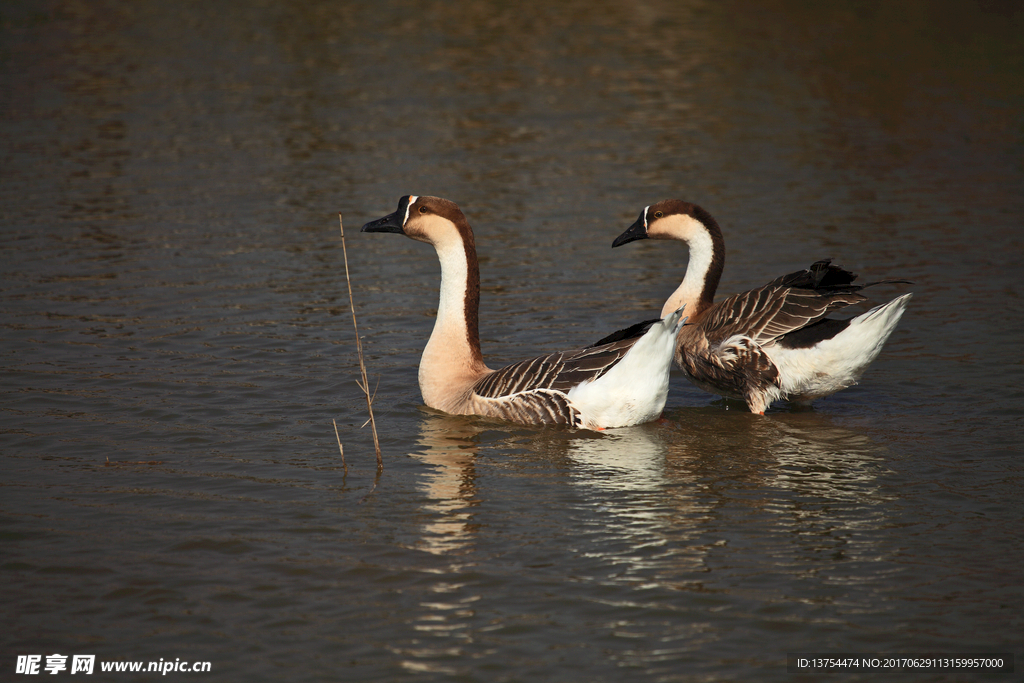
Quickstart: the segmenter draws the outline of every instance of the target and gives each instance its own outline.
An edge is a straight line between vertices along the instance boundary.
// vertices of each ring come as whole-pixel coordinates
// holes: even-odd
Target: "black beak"
[[[382,232],[404,234],[403,228],[409,203],[409,196],[405,196],[400,199],[397,210],[393,213],[383,217],[367,223],[361,228],[361,232]]]
[[[640,215],[636,222],[633,223],[627,230],[614,240],[612,247],[614,248],[633,241],[648,238],[645,218],[646,208]]]

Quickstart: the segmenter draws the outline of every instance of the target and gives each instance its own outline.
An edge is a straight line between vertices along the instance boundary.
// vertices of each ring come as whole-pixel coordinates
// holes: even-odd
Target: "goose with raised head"
[[[762,414],[776,399],[807,403],[855,384],[896,327],[912,294],[908,293],[850,319],[838,320],[826,318],[827,313],[867,300],[859,291],[877,284],[910,284],[908,280],[893,279],[854,286],[856,275],[831,263],[831,259],[815,262],[809,269],[782,276],[762,287],[734,295],[716,304],[713,300],[723,270],[725,253],[723,236],[715,219],[699,206],[679,200],[667,200],[645,208],[636,222],[613,242],[613,248],[640,239],[680,240],[689,246],[689,263],[682,283],[666,301],[663,312],[686,304],[690,322],[680,331],[674,361],[698,388],[726,397],[744,400],[752,412]]]
[[[425,405],[447,413],[487,416],[523,424],[560,424],[596,430],[640,424],[659,418],[666,400],[676,337],[684,322],[681,310],[668,313],[662,320],[653,320],[619,331],[586,348],[554,353],[493,370],[485,365],[480,348],[478,318],[480,281],[474,234],[461,209],[453,202],[442,198],[410,195],[400,198],[396,212],[365,224],[361,231],[398,233],[435,247],[441,266],[440,296],[435,324],[419,364],[419,385]]]

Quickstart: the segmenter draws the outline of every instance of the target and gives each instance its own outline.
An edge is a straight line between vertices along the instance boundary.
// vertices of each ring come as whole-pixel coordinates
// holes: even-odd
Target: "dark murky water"
[[[1015,3],[821,3],[778,0],[760,4],[656,1],[639,3],[380,2],[376,3],[22,2],[0,6],[2,447],[2,670],[11,674],[17,654],[96,654],[100,660],[210,660],[213,680],[358,680],[575,681],[804,680],[786,672],[786,652],[1009,652],[1024,653],[1024,431],[1024,278],[1024,15]],[[701,203],[723,223],[729,254],[721,292],[737,292],[830,255],[868,279],[901,275],[917,282],[907,316],[861,384],[799,413],[780,407],[759,419],[674,380],[665,422],[600,435],[513,427],[439,415],[420,407],[415,370],[436,306],[437,259],[426,245],[355,231],[408,193],[444,195],[460,203],[476,230],[484,284],[480,333],[491,366],[580,344],[656,312],[686,267],[682,246],[648,243],[608,248],[644,205],[673,196]],[[377,480],[361,394],[336,221],[344,211],[359,320],[376,397],[386,470]],[[351,471],[342,471],[331,420],[337,421]]]

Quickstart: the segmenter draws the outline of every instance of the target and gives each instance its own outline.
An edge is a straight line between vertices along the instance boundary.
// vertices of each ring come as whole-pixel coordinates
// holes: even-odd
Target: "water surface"
[[[398,1],[371,3],[25,2],[0,8],[0,242],[5,257],[0,281],[3,631],[1,667],[10,673],[18,654],[96,654],[99,660],[208,660],[213,680],[356,680],[577,681],[802,680],[786,671],[786,652],[1022,652],[1024,322],[1019,261],[1024,249],[1024,16],[1014,3],[760,3],[485,3]],[[906,276],[915,295],[901,324],[861,384],[801,411],[779,406],[760,418],[674,378],[664,421],[602,434],[519,427],[439,414],[421,406],[415,368],[435,315],[438,264],[430,247],[393,235],[360,235],[359,225],[389,212],[406,193],[443,195],[461,204],[476,232],[482,271],[481,339],[491,366],[582,344],[657,312],[686,269],[682,245],[647,242],[608,248],[645,205],[673,196],[700,203],[720,220],[729,250],[721,293],[752,287],[829,255],[867,280]],[[344,215],[356,307],[375,399],[386,471],[377,477],[354,348],[337,222]],[[337,422],[349,469],[344,473],[331,420]],[[908,289],[890,286],[872,295],[882,302]]]

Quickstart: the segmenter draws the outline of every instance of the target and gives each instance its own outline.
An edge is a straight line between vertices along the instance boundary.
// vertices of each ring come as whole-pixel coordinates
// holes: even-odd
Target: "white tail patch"
[[[670,371],[678,332],[685,320],[682,316],[683,306],[670,315],[654,324],[630,349],[620,362],[596,380],[578,385],[569,391],[568,396],[592,426],[603,428],[623,427],[650,421],[660,416],[667,399]]]
[[[829,395],[856,383],[879,353],[901,318],[912,294],[908,293],[852,319],[848,327],[836,336],[804,349],[786,349],[782,347],[773,347],[767,350],[779,370],[784,395],[793,400],[805,401]]]

